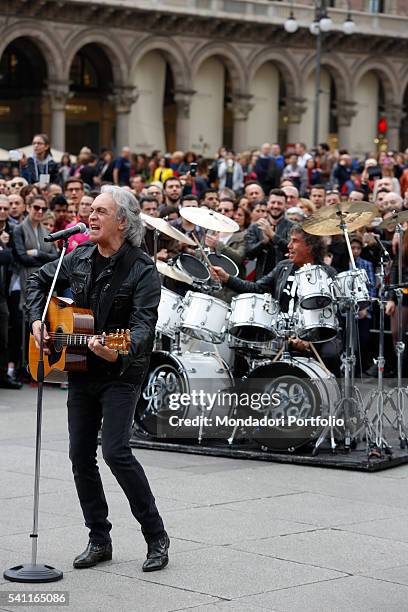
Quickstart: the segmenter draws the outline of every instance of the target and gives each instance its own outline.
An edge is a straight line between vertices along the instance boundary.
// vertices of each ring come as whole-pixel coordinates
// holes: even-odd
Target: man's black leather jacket
[[[107,291],[114,275],[118,268],[119,259],[123,257],[126,263],[126,254],[137,248],[138,255],[136,260],[114,298],[103,330],[96,328],[97,333],[129,328],[131,332],[131,345],[128,356],[121,356],[112,371],[112,364],[104,360],[97,358],[101,368],[101,375],[104,370],[119,377],[126,372],[125,379],[129,380],[129,369],[137,373],[146,368],[153,347],[157,317],[157,312],[161,291],[159,276],[153,261],[139,247],[133,247],[127,242],[111,257],[107,266],[93,284],[92,277],[92,260],[97,245],[87,242],[79,246],[64,258],[59,277],[64,284],[71,287],[75,305],[82,308],[91,308],[94,303],[94,312],[97,320],[104,307],[104,292]],[[30,325],[36,320],[41,319],[47,292],[51,284],[57,265],[57,260],[45,265],[31,275],[27,282],[27,303]]]

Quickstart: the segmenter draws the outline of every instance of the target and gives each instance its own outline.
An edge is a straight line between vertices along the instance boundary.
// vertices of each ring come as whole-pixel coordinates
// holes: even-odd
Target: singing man
[[[89,340],[87,356],[88,368],[86,373],[69,373],[68,407],[69,451],[76,488],[86,524],[89,530],[89,542],[84,552],[75,558],[73,564],[75,568],[87,568],[112,558],[111,525],[108,519],[108,508],[97,463],[97,437],[102,423],[102,455],[128,499],[132,513],[139,523],[147,545],[147,557],[142,568],[144,572],[163,569],[168,563],[169,540],[143,468],[133,455],[129,443],[134,412],[153,346],[160,292],[159,276],[153,262],[140,248],[143,232],[139,205],[133,194],[116,186],[104,186],[92,204],[89,222],[89,242],[79,246],[64,258],[59,278],[72,290],[75,306],[92,310],[95,321],[95,333],[110,332],[118,329],[131,329],[131,344],[128,355],[119,355],[117,351],[102,345],[95,335]],[[47,294],[57,267],[56,261],[43,266],[30,277],[27,284],[27,304],[32,332],[38,346],[40,339],[41,318]],[[119,288],[112,289],[118,276],[124,279]],[[46,352],[49,339],[47,332],[45,336]]]

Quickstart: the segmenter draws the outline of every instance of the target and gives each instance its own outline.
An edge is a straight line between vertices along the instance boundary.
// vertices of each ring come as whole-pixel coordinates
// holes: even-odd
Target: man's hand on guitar
[[[32,325],[32,331],[37,349],[40,349],[41,331],[41,320],[35,320]],[[51,351],[48,347],[48,343],[50,338],[48,334],[46,326],[44,326],[44,345],[43,343],[44,350],[44,354],[50,354]]]
[[[116,362],[118,358],[118,351],[114,349],[109,348],[103,345],[99,340],[97,336],[93,336],[89,341],[88,348],[97,356],[109,362]]]

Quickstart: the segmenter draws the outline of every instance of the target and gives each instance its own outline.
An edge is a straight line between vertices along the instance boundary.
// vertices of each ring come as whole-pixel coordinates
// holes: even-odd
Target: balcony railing
[[[265,23],[282,25],[289,15],[291,9],[293,9],[300,27],[308,28],[314,17],[314,3],[312,2],[308,5],[293,3],[287,1],[253,0],[90,0],[70,0],[79,4],[100,4],[109,7],[127,10],[157,10],[162,12],[237,20],[265,24]],[[381,13],[374,14],[366,12],[352,10],[352,17],[356,24],[356,31],[361,34],[384,36],[392,36],[402,38],[408,38],[408,15],[385,14]],[[334,30],[340,30],[347,12],[346,5],[343,1],[344,8],[329,8]]]

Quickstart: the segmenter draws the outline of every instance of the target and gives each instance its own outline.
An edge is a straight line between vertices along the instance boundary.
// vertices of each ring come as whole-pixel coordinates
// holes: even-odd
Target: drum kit
[[[153,438],[208,440],[220,436],[230,444],[249,439],[264,450],[291,451],[312,442],[315,455],[324,441],[328,439],[333,453],[339,444],[347,451],[353,449],[361,437],[365,437],[369,455],[373,449],[390,452],[390,446],[383,436],[384,404],[390,402],[396,414],[395,428],[399,433],[401,444],[406,444],[404,389],[402,385],[402,338],[399,345],[399,376],[396,400],[385,395],[382,379],[383,362],[385,292],[383,260],[380,272],[381,286],[378,300],[382,313],[378,367],[378,389],[364,402],[354,376],[358,313],[372,304],[368,288],[369,284],[366,272],[356,267],[348,233],[369,224],[376,215],[375,207],[367,203],[345,203],[321,209],[303,223],[303,231],[320,236],[343,234],[350,258],[350,269],[331,277],[325,266],[306,264],[294,273],[298,304],[292,314],[281,312],[279,302],[269,294],[247,293],[236,295],[229,304],[213,295],[221,286],[211,277],[211,265],[219,265],[234,276],[239,273],[233,261],[202,248],[194,233],[190,239],[183,234],[184,243],[196,245],[199,256],[185,254],[170,262],[157,261],[158,272],[185,285],[188,290],[183,296],[163,287],[159,306],[155,348],[136,413],[135,428],[137,435]],[[327,369],[314,346],[334,340],[340,333],[339,320],[345,316],[344,379],[340,382]],[[192,223],[208,230],[231,233],[240,229],[234,221],[211,210],[191,207],[181,209],[181,216]],[[229,416],[232,425],[217,432],[201,417],[194,427],[168,427],[171,414],[192,420],[196,417]],[[175,408],[169,404],[172,394],[190,394],[201,391],[207,397],[217,392],[219,398],[210,406],[191,402]],[[243,406],[240,400],[244,391],[248,393],[280,394],[280,405],[263,407]],[[266,427],[234,425],[234,418],[244,416],[271,417],[277,423]],[[293,336],[310,344],[313,358],[294,354],[289,344]],[[286,426],[289,415],[304,419],[320,416],[322,424],[315,426],[296,425]],[[237,378],[232,374],[237,353],[245,358],[247,366],[245,376]],[[146,222],[160,232],[176,237],[161,220],[149,218]],[[402,241],[401,213],[389,221],[396,224]],[[170,351],[161,350],[163,337],[170,339]],[[376,408],[374,418],[368,413],[375,403]]]

